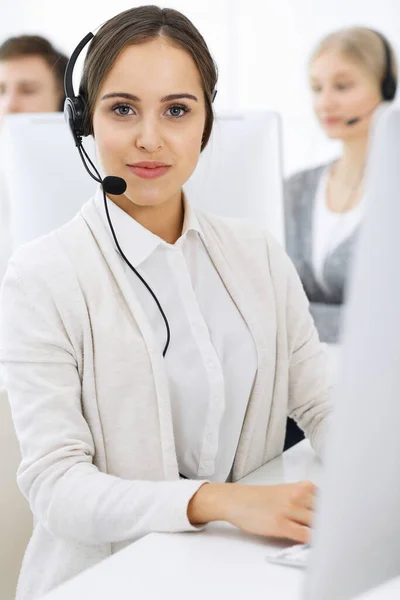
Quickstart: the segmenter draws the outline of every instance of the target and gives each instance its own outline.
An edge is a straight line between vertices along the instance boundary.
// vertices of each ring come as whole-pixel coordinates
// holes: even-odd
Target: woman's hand
[[[203,523],[220,520],[226,521],[245,531],[262,536],[285,538],[301,543],[308,543],[310,539],[310,529],[312,522],[316,491],[316,487],[310,482],[298,482],[298,483],[267,486],[256,486],[236,484],[204,484],[193,497],[188,508],[188,516],[191,523]]]

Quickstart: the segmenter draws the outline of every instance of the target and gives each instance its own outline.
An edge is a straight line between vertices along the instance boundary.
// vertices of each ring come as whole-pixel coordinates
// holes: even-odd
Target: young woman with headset
[[[364,27],[351,27],[331,33],[320,42],[312,54],[309,65],[309,74],[315,113],[327,137],[342,140],[343,148],[341,156],[333,162],[299,172],[290,177],[285,185],[285,218],[287,250],[297,269],[310,303],[310,310],[322,342],[335,345],[339,340],[341,315],[348,271],[363,212],[363,178],[371,119],[376,108],[383,102],[391,102],[395,96],[397,84],[397,70],[394,52],[388,40],[379,32]],[[293,421],[289,418],[285,443],[287,449],[305,436]]]
[[[322,40],[312,54],[309,67],[309,74],[315,114],[328,138],[342,140],[343,150],[341,156],[331,163],[305,170],[290,177],[286,184],[285,195],[287,250],[297,269],[310,302],[310,308],[322,342],[335,343],[339,340],[341,307],[344,300],[345,287],[349,265],[363,212],[363,179],[370,126],[374,111],[382,102],[391,102],[396,94],[397,74],[395,54],[388,40],[379,32],[363,27],[353,27],[334,32]]]
[[[100,182],[97,194],[69,224],[19,250],[10,262],[3,286],[0,309],[0,355],[23,459],[17,479],[33,510],[36,526],[23,563],[17,598],[32,600],[146,533],[196,530],[210,521],[225,520],[246,531],[261,535],[284,537],[301,542],[308,541],[316,490],[310,482],[272,486],[234,485],[237,480],[282,452],[288,413],[297,420],[319,452],[330,409],[326,356],[320,345],[297,272],[280,246],[268,235],[247,224],[194,211],[182,193],[182,185],[189,178],[211,133],[217,72],[205,42],[191,22],[177,11],[150,6],[128,10],[105,23],[94,37],[89,33],[73,53],[66,75],[66,116],[86,169]],[[73,94],[72,71],[76,57],[90,40],[78,97]],[[94,135],[104,178],[85,154],[81,141],[84,135]]]

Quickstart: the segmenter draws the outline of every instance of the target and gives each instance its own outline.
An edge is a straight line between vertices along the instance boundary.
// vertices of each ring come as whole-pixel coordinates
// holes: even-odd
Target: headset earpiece
[[[382,82],[382,96],[384,100],[389,101],[393,100],[395,96],[396,92],[397,84],[395,79],[392,74],[390,74],[386,76]]]
[[[397,87],[397,83],[396,79],[393,74],[392,69],[392,61],[391,48],[388,40],[383,34],[376,30],[370,29],[373,33],[379,37],[383,45],[385,56],[385,70],[383,78],[381,84],[381,89],[382,99],[385,101],[390,101],[394,99],[396,92]]]
[[[64,105],[64,116],[73,136],[76,145],[79,145],[82,141],[82,136],[86,135],[84,128],[85,102],[82,96],[75,96],[73,97],[66,97]]]
[[[65,73],[64,78],[65,101],[64,106],[64,116],[73,136],[76,145],[80,146],[82,142],[82,136],[89,135],[85,128],[85,115],[86,103],[84,98],[81,94],[76,97],[73,86],[73,72],[75,64],[83,48],[93,39],[94,35],[90,32],[82,39],[73,52],[68,62]]]

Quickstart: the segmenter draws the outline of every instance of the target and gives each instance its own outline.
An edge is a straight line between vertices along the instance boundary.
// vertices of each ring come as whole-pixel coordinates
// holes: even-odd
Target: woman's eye
[[[26,96],[30,96],[35,94],[36,92],[37,94],[37,90],[29,88],[26,88],[22,90],[22,94]]]
[[[188,107],[184,106],[183,106],[178,105],[170,107],[167,111],[167,115],[168,114],[173,117],[178,118],[182,117],[185,113],[189,112],[189,111]]]
[[[126,105],[117,105],[112,108],[113,112],[114,112],[119,116],[127,116],[131,114],[133,114],[133,112],[130,106]]]
[[[340,90],[340,91],[349,89],[351,86],[350,84],[344,83],[340,83],[342,84],[337,84],[337,89]]]

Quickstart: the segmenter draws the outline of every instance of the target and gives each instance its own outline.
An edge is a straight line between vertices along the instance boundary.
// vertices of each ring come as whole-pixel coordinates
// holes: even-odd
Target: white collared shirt
[[[169,386],[175,443],[180,473],[191,479],[206,478],[212,481],[226,481],[230,475],[243,422],[257,369],[257,360],[255,344],[244,320],[225,287],[207,252],[207,244],[194,211],[185,200],[185,219],[182,235],[173,246],[147,230],[111,201],[107,199],[111,220],[122,251],[155,293],[167,317],[171,331],[171,342],[164,360]],[[140,280],[123,260],[125,271],[151,325],[162,352],[166,341],[165,324],[153,298]],[[111,235],[105,212],[102,192],[98,191],[96,202],[108,231]]]
[[[325,262],[341,243],[353,233],[361,222],[364,211],[364,204],[363,199],[353,208],[343,213],[332,212],[327,205],[327,187],[330,167],[327,167],[321,177],[317,189],[314,207],[312,232],[313,230],[313,241],[312,248],[314,271],[317,282],[324,288],[325,287],[324,274]]]

